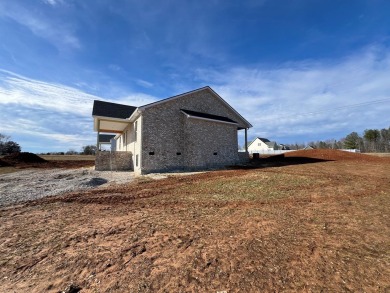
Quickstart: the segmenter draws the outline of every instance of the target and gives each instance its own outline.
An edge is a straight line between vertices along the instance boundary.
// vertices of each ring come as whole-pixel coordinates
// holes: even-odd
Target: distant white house
[[[251,153],[256,153],[256,152],[260,153],[269,152],[277,150],[279,150],[279,146],[278,145],[275,141],[271,141],[265,138],[256,137],[253,141],[249,143],[248,148],[248,152]]]

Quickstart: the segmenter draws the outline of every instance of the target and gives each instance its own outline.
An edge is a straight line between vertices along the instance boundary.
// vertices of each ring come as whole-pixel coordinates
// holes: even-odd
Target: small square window
[[[177,152],[176,155],[181,155],[181,152]]]
[[[153,152],[149,152],[149,155],[154,155],[155,154],[154,151]]]
[[[214,152],[213,155],[217,155],[217,152]]]

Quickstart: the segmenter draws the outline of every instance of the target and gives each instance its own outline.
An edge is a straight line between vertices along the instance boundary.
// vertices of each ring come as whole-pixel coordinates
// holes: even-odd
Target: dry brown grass
[[[389,292],[390,266],[390,161],[386,159],[372,162],[350,159],[301,164],[267,166],[259,165],[257,169],[217,171],[190,176],[174,177],[159,181],[145,180],[113,188],[76,193],[0,210],[0,236],[3,241],[0,245],[0,291],[58,292],[73,283],[82,288],[82,292],[264,292],[286,291],[343,292],[348,291]]]
[[[390,153],[366,153],[366,154],[374,156],[383,157],[390,157]]]
[[[15,172],[20,171],[20,169],[13,167],[0,167],[0,175],[11,173]]]
[[[79,160],[86,161],[93,161],[95,160],[95,156],[93,155],[38,155],[42,158],[46,160],[53,161],[53,160],[58,161],[81,161]]]

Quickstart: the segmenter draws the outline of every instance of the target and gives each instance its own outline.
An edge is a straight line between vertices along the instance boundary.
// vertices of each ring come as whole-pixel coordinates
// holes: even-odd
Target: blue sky
[[[390,124],[390,2],[385,0],[360,0],[328,1],[306,0],[178,1],[42,0],[2,0],[0,7],[0,133],[8,135],[22,146],[23,151],[38,152],[80,150],[83,145],[94,144],[96,140],[91,115],[93,99],[97,99],[137,106],[209,85],[253,125],[249,132],[249,139],[260,136],[283,143],[290,143],[342,138],[353,131],[362,132],[368,128],[388,128]]]

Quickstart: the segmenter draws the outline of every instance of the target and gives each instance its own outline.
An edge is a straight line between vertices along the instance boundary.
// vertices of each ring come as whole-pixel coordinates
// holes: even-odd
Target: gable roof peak
[[[164,103],[186,96],[190,94],[191,94],[203,91],[209,91],[212,95],[218,99],[236,114],[243,123],[244,121],[244,125],[248,128],[252,127],[252,125],[242,116],[230,105],[220,96],[209,86],[205,86],[200,88],[187,92],[177,95],[161,100],[138,107],[141,112],[145,109]]]

